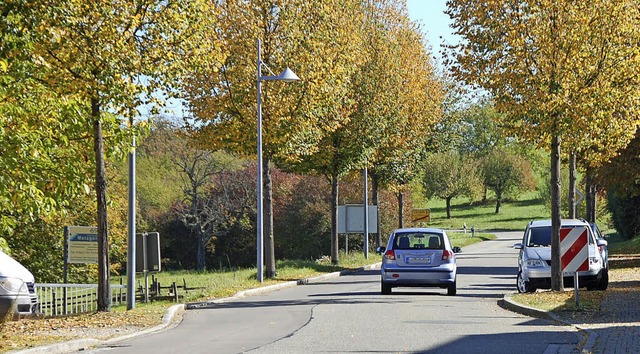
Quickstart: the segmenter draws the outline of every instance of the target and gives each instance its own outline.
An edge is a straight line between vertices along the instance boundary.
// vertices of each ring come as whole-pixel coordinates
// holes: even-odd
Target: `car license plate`
[[[429,264],[430,262],[430,257],[408,257],[407,259],[407,263],[414,264]]]

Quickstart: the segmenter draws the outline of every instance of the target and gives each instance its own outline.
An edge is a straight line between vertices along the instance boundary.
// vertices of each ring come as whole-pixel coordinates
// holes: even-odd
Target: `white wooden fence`
[[[40,315],[53,317],[82,313],[97,311],[97,298],[98,284],[40,284],[36,283],[35,288],[37,293],[40,310]],[[113,305],[118,305],[126,303],[126,285],[111,285],[111,299]]]

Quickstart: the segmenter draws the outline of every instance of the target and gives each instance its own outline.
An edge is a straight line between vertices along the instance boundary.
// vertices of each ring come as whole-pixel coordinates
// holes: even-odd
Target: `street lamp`
[[[135,132],[132,136],[131,148],[128,155],[129,167],[128,182],[129,180],[128,201],[128,245],[127,268],[127,290],[126,294],[127,304],[127,310],[131,310],[135,308],[135,277],[136,267],[135,263],[136,259],[135,255],[136,251],[135,245],[136,229],[136,151],[135,153],[136,145]],[[133,132],[133,118],[129,118],[129,127]]]
[[[257,43],[257,157],[258,161],[257,170],[257,280],[263,283],[263,188],[262,175],[263,171],[262,144],[262,123],[261,100],[261,81],[277,81],[292,82],[300,79],[292,70],[287,67],[279,76],[262,76],[262,67],[263,65],[270,71],[269,67],[261,61],[261,42],[258,38]]]

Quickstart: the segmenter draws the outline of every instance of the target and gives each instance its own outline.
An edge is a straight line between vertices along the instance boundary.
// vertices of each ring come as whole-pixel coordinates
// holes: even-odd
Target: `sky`
[[[441,48],[441,44],[443,40],[448,44],[453,44],[458,41],[457,37],[452,34],[452,30],[449,26],[451,21],[448,15],[444,14],[446,7],[446,0],[407,0],[407,4],[411,20],[420,24],[425,34],[429,44],[432,48],[432,53],[438,58],[442,57],[439,54]]]

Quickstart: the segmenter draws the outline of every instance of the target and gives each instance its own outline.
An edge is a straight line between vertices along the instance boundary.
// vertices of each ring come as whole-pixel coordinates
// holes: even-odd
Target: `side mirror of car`
[[[603,239],[597,239],[597,241],[596,241],[598,246],[608,246],[608,241],[607,241]]]
[[[452,248],[454,249],[452,249],[454,253],[461,253],[462,251],[460,247],[456,246],[454,247]]]
[[[522,243],[517,243],[513,245],[513,248],[516,249],[521,249],[523,248]]]
[[[385,252],[386,251],[386,247],[382,246],[380,246],[376,248],[376,253],[381,254]]]

